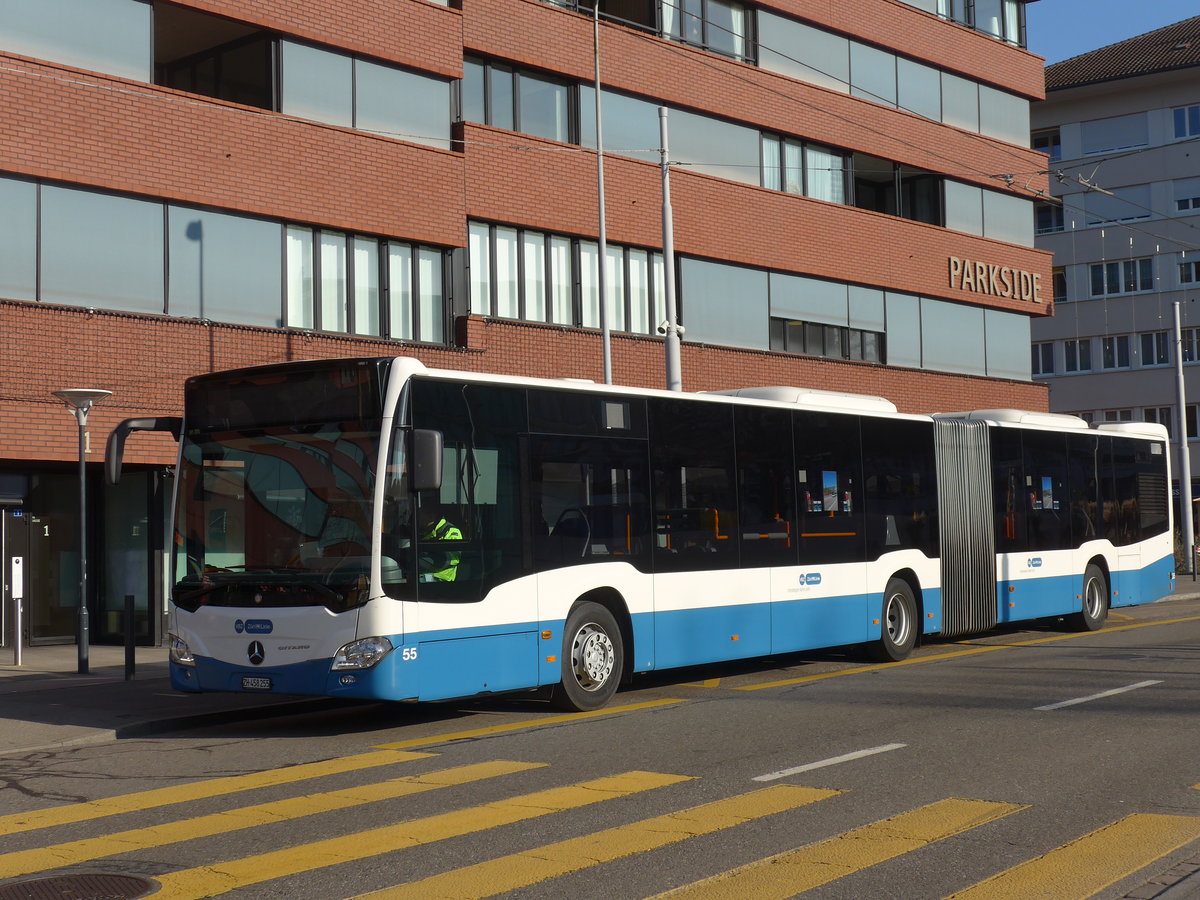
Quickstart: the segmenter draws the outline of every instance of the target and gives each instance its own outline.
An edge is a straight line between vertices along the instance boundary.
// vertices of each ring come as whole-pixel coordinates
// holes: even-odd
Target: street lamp
[[[89,626],[87,604],[87,559],[86,484],[87,416],[92,407],[110,396],[112,392],[107,390],[74,388],[52,391],[53,395],[62,400],[67,408],[73,412],[78,426],[79,483],[80,491],[79,515],[80,519],[80,544],[79,549],[80,571],[80,592],[77,631],[78,674],[87,674],[89,670]]]

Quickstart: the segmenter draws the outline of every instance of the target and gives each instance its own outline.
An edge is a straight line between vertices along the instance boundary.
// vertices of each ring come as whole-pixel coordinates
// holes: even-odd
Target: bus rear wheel
[[[1109,606],[1109,595],[1107,581],[1101,569],[1093,564],[1088,564],[1084,574],[1081,610],[1067,618],[1067,624],[1073,630],[1083,632],[1097,631],[1102,628],[1107,618]]]
[[[565,625],[561,658],[562,680],[552,699],[557,707],[570,711],[590,711],[604,707],[616,692],[623,670],[623,644],[620,630],[612,613],[602,605],[588,601],[577,604],[570,612]]]
[[[892,578],[887,584],[883,597],[881,615],[881,637],[871,648],[871,656],[879,662],[899,661],[908,657],[916,644],[917,634],[917,607],[911,586],[904,579]]]

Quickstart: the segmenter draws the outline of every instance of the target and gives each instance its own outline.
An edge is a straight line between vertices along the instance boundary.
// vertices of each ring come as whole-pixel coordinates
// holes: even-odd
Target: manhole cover
[[[157,886],[143,877],[105,874],[81,874],[47,877],[0,887],[0,900],[131,900],[145,896]]]

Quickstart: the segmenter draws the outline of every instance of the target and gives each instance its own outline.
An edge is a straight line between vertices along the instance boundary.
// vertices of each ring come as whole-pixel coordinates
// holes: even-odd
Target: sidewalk
[[[89,646],[89,675],[78,675],[77,647],[72,644],[24,648],[21,667],[14,666],[12,648],[0,648],[0,756],[42,751],[246,718],[319,708],[329,704],[328,700],[277,695],[264,696],[234,693],[188,694],[171,690],[168,679],[166,647],[137,647],[134,679],[125,681],[123,646]]]

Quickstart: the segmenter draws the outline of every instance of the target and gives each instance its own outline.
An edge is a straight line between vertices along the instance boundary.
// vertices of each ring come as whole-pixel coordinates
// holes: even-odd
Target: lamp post
[[[112,392],[107,390],[74,388],[52,391],[53,395],[59,398],[75,416],[78,428],[78,446],[80,501],[79,505],[80,527],[79,559],[80,563],[80,591],[77,632],[78,674],[87,674],[89,670],[89,620],[87,606],[87,557],[86,486],[87,416],[92,407],[110,396]]]

